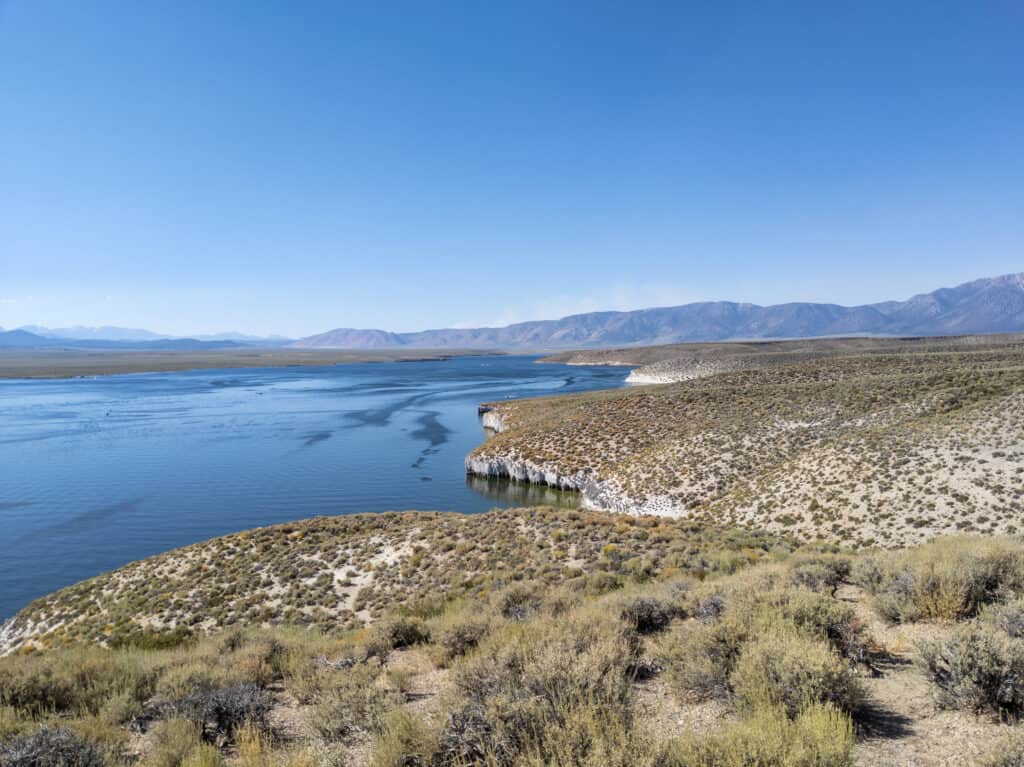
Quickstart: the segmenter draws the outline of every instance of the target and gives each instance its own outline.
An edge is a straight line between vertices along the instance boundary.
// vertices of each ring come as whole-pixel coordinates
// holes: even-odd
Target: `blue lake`
[[[8,617],[38,596],[142,557],[232,531],[319,515],[412,509],[482,512],[497,506],[568,501],[550,490],[468,479],[463,458],[484,439],[475,406],[485,400],[574,392],[622,386],[627,372],[624,368],[536,364],[533,356],[451,358],[443,361],[353,364],[336,366],[197,371],[124,375],[83,379],[0,381],[0,618]]]

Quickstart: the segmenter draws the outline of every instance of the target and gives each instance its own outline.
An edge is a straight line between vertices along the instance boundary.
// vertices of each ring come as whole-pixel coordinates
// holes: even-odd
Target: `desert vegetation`
[[[234,624],[184,630],[153,627],[65,642],[32,639],[0,661],[0,764],[9,767],[32,765],[366,765],[371,767],[485,765],[642,765],[676,767],[919,764],[1009,765],[1020,750],[1019,718],[1024,708],[1024,546],[1017,538],[951,537],[906,550],[854,552],[827,546],[795,546],[786,538],[739,534],[717,545],[712,529],[672,520],[554,511],[494,513],[484,531],[553,517],[559,524],[532,530],[560,549],[596,551],[563,571],[511,567],[476,587],[397,597],[356,629],[339,620],[293,624],[244,615]],[[643,568],[631,562],[630,540],[666,552]],[[415,527],[414,514],[387,517],[389,527]],[[399,574],[409,561],[398,557],[384,568]],[[689,553],[672,560],[669,550],[688,541]],[[288,541],[295,530],[281,526],[269,531]],[[316,579],[302,587],[315,595]]]
[[[483,594],[503,583],[535,580],[551,583],[583,580],[591,591],[664,571],[699,576],[735,570],[790,545],[785,537],[670,519],[636,519],[613,514],[552,507],[540,507],[467,515],[432,512],[412,512],[325,517],[246,531],[158,555],[56,592],[25,607],[0,633],[0,651],[20,650],[25,646],[45,648],[72,642],[130,643],[171,634],[191,635],[241,625],[304,625],[332,631],[360,628],[398,606],[444,601]]]
[[[805,350],[761,352],[757,358],[774,362],[675,384],[490,404],[507,429],[474,451],[467,465],[501,473],[503,467],[530,466],[538,476],[572,477],[592,506],[623,511],[681,515],[733,525],[751,525],[809,540],[820,538],[852,546],[900,546],[955,532],[1016,533],[1024,504],[1024,346],[1017,339],[927,340],[893,349],[894,342],[864,340],[840,353],[810,354]]]
[[[231,767],[469,767],[850,767],[862,765],[1013,767],[1024,752],[1024,547],[1018,527],[1024,490],[1024,349],[1011,339],[973,344],[929,341],[911,350],[863,348],[723,372],[679,384],[494,404],[502,430],[477,451],[582,476],[607,499],[666,512],[656,515],[550,507],[498,510],[483,515],[413,512],[318,518],[224,536],[147,559],[38,599],[0,630],[0,767]]]

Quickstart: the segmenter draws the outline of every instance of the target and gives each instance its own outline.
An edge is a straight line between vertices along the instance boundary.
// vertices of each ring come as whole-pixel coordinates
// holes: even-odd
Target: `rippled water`
[[[528,486],[466,478],[463,457],[484,438],[475,407],[480,401],[615,387],[624,383],[625,369],[536,364],[532,356],[454,358],[446,361],[357,364],[321,367],[196,371],[49,381],[1,381],[0,393],[0,617],[8,616],[42,594],[148,555],[231,531],[317,515],[405,509],[438,509],[480,513],[496,506],[564,502],[564,495]]]

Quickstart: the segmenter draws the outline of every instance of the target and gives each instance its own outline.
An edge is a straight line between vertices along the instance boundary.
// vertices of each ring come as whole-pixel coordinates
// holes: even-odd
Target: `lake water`
[[[0,618],[8,617],[38,596],[145,556],[232,531],[319,515],[412,509],[482,512],[497,506],[566,501],[565,496],[546,489],[465,477],[464,457],[485,438],[475,408],[480,401],[617,387],[624,383],[626,368],[535,364],[533,356],[454,358],[444,361],[357,364],[319,367],[187,371],[45,381],[0,381]]]

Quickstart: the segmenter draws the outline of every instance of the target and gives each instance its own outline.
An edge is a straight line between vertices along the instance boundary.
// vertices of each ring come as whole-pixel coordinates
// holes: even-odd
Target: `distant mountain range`
[[[233,348],[243,346],[284,346],[293,340],[280,336],[260,337],[231,332],[198,336],[189,338],[167,336],[143,329],[106,326],[100,327],[86,327],[80,326],[53,329],[39,326],[24,326],[7,332],[0,328],[0,348],[47,349],[65,348],[70,349],[159,350],[189,350]]]
[[[376,329],[341,328],[294,341],[281,336],[259,337],[236,333],[224,333],[177,339],[139,328],[99,327],[49,328],[31,325],[0,333],[0,348],[43,348],[149,350],[186,350],[232,348],[242,346],[352,349],[356,350],[410,348],[451,349],[545,349],[643,345],[706,341],[862,335],[892,336],[1024,332],[1024,272],[975,281],[914,296],[910,299],[851,307],[817,303],[792,303],[769,306],[721,301],[692,303],[673,307],[587,313],[551,320],[526,322],[500,327],[428,330],[403,334]]]
[[[114,327],[110,326],[94,327],[76,326],[67,328],[50,328],[32,325],[18,327],[17,330],[25,331],[34,335],[49,338],[60,338],[70,340],[140,341],[159,340],[169,337],[144,329]]]
[[[56,338],[38,335],[21,329],[0,332],[0,348],[33,349],[79,349],[139,351],[222,349],[247,346],[234,341],[205,341],[187,338],[146,340],[142,341]]]
[[[362,349],[427,348],[549,349],[661,344],[706,341],[860,335],[946,335],[1024,331],[1024,273],[979,280],[914,296],[909,299],[853,307],[815,303],[792,303],[769,306],[719,301],[623,312],[613,311],[573,315],[557,320],[534,321],[493,328],[443,329],[398,334],[382,330],[341,328],[295,341],[293,347]]]

